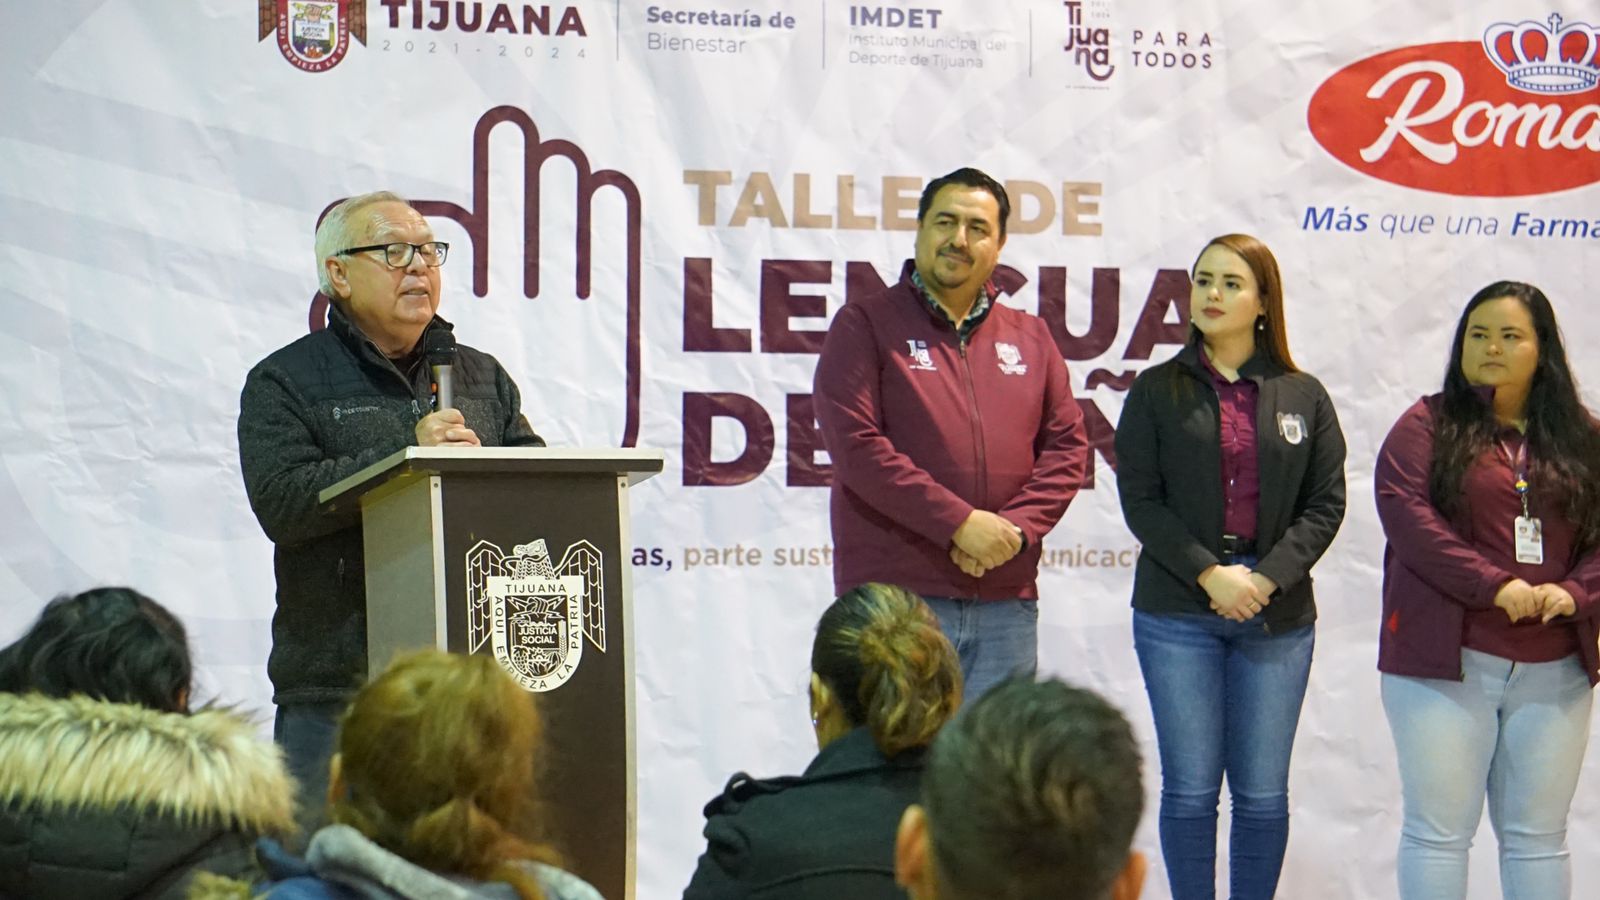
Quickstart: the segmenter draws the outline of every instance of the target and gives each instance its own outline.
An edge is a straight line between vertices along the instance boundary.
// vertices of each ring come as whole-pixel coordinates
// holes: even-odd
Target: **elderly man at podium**
[[[318,512],[319,491],[407,446],[543,446],[520,411],[520,391],[493,356],[454,342],[451,324],[437,316],[447,244],[436,240],[427,221],[405,199],[385,191],[348,198],[328,211],[315,232],[320,290],[333,301],[326,326],[270,354],[249,372],[242,392],[238,431],[241,465],[250,505],[275,548],[276,603],[268,668],[277,708],[273,732],[302,788],[302,827],[312,827],[320,817],[338,717],[367,671],[363,538],[359,520]],[[427,356],[449,358],[453,398],[441,404]]]

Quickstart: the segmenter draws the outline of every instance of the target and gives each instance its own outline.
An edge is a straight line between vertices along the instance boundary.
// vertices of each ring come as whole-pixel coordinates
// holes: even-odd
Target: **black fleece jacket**
[[[319,491],[416,442],[414,427],[430,408],[430,383],[424,365],[405,375],[336,307],[330,310],[328,327],[301,338],[268,356],[249,372],[243,389],[238,427],[241,466],[249,501],[267,536],[273,541],[277,600],[268,670],[277,703],[343,701],[362,682],[366,669],[366,619],[362,531],[357,517],[322,515],[316,502]],[[455,404],[484,446],[544,446],[520,412],[520,392],[500,364],[490,355],[459,344],[454,381]],[[453,328],[437,316],[426,330]]]

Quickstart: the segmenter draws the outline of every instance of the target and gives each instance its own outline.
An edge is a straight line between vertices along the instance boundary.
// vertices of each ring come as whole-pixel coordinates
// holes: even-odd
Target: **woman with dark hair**
[[[1402,900],[1463,898],[1467,887],[1467,854],[1486,800],[1499,843],[1502,892],[1505,897],[1555,900],[1572,896],[1566,825],[1588,739],[1593,686],[1600,678],[1597,625],[1600,609],[1600,426],[1580,401],[1551,304],[1540,290],[1523,282],[1500,281],[1479,290],[1466,305],[1455,332],[1442,392],[1419,400],[1393,426],[1380,451],[1374,476],[1378,511],[1387,538],[1379,651],[1383,701],[1397,750],[1405,806],[1397,872]]]
[[[764,900],[791,900],[826,896],[859,900],[904,897],[894,879],[894,844],[897,825],[906,808],[917,800],[926,748],[959,706],[962,689],[960,662],[932,612],[917,595],[898,587],[869,582],[839,597],[822,615],[813,643],[809,692],[812,724],[819,752],[801,776],[758,780],[739,772],[705,809],[707,848],[684,894],[685,899],[760,897]]]
[[[149,597],[128,588],[110,587],[90,590],[71,597],[60,596],[46,606],[35,625],[15,643],[0,652],[0,691],[15,693],[35,692],[54,697],[82,695],[115,703],[135,704],[159,711],[185,712],[193,673],[185,629],[177,618]]]
[[[0,654],[0,897],[182,898],[196,874],[240,875],[253,871],[252,847],[259,836],[291,833],[293,787],[273,746],[259,738],[253,725],[224,710],[187,711],[193,669],[182,624],[151,598],[127,588],[102,588],[53,600],[26,634]]]
[[[265,895],[273,900],[342,900],[355,897],[478,900],[601,900],[594,887],[552,864],[556,853],[536,838],[535,781],[542,740],[542,724],[531,696],[489,655],[466,656],[428,649],[399,659],[359,690],[342,720],[330,772],[328,813],[333,824],[316,831],[304,860],[290,858],[269,845],[262,849],[269,876],[276,880]]]
[[[1288,768],[1312,659],[1316,613],[1310,571],[1336,535],[1345,509],[1345,443],[1332,403],[1319,381],[1296,367],[1288,350],[1280,270],[1269,248],[1251,236],[1230,233],[1208,242],[1192,269],[1189,342],[1175,357],[1140,374],[1129,392],[1116,432],[1117,478],[1124,519],[1142,546],[1135,573],[1133,633],[1157,734],[1162,780],[1158,830],[1174,900],[1214,897],[1217,807],[1225,773],[1232,800],[1232,832],[1229,842],[1231,896],[1237,900],[1273,897],[1288,840]]]

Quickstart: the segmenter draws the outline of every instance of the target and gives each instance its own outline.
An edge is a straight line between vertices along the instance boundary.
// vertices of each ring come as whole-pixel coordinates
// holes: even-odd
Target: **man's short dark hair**
[[[971,167],[963,167],[938,178],[928,184],[921,195],[918,210],[918,220],[919,226],[928,214],[935,197],[943,187],[954,185],[980,189],[990,193],[997,201],[1000,216],[999,233],[1003,238],[1006,234],[1011,207],[1007,192],[1001,184],[981,170]]]
[[[996,687],[966,709],[936,738],[926,767],[922,787],[930,850],[942,900],[973,900],[977,898],[1081,900],[1102,900],[1126,865],[1144,802],[1139,749],[1128,723],[1118,710],[1095,693],[1052,680],[1040,683],[1016,677]]]

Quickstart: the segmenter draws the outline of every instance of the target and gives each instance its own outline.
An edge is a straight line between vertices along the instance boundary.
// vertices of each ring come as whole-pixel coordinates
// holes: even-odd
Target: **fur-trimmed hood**
[[[236,828],[257,833],[286,834],[293,830],[293,784],[286,772],[278,747],[262,739],[253,725],[228,710],[210,709],[186,715],[79,697],[65,699],[0,693],[0,804],[13,810],[42,811],[130,808],[168,813],[187,823]]]
[[[78,697],[67,699],[0,693],[0,897],[72,897],[82,900],[182,897],[189,879],[198,871],[249,879],[255,867],[252,849],[258,835],[289,834],[293,828],[293,787],[277,748],[259,736],[253,725],[229,711],[208,709],[188,716]]]

